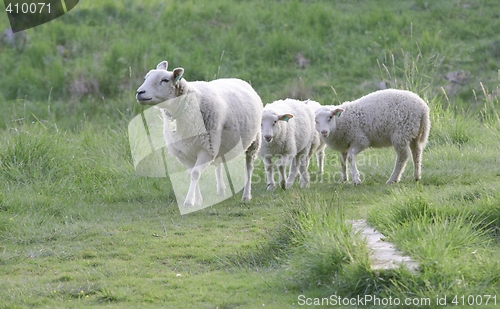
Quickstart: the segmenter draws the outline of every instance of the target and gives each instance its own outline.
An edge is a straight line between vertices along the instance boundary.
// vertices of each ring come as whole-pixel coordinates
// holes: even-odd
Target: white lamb
[[[151,105],[162,103],[163,117],[176,122],[176,130],[171,130],[168,126],[169,121],[165,121],[164,136],[169,153],[178,159],[188,170],[190,177],[190,186],[183,205],[188,206],[201,205],[203,201],[198,183],[201,175],[208,165],[212,163],[216,165],[217,194],[222,196],[226,193],[222,173],[221,156],[235,148],[240,143],[246,155],[245,183],[242,200],[246,201],[251,199],[251,179],[254,168],[253,164],[260,146],[260,125],[263,106],[260,97],[247,82],[237,79],[219,79],[208,82],[200,81],[189,82],[182,78],[184,73],[184,68],[176,68],[172,71],[167,71],[168,61],[163,61],[146,75],[144,83],[137,90],[136,98],[140,104]]]
[[[323,139],[321,139],[318,131],[314,129],[314,136],[311,147],[310,156],[311,158],[315,153],[316,157],[318,166],[318,174],[321,181],[324,171],[324,163],[326,143]],[[315,101],[311,100],[306,100],[305,102],[312,110],[314,114],[317,110],[323,106],[321,104]]]
[[[421,166],[422,152],[427,142],[430,129],[429,109],[426,103],[416,94],[408,91],[391,89],[387,89],[374,92],[351,102],[346,102],[339,106],[321,107],[315,112],[316,127],[328,146],[340,152],[340,156],[342,168],[342,181],[347,181],[346,166],[346,159],[349,161],[354,184],[357,185],[361,182],[356,165],[356,154],[369,147],[388,147],[393,146],[397,154],[394,170],[387,184],[399,181],[403,172],[411,150],[414,164],[414,178],[417,182],[421,176]]]
[[[305,187],[309,181],[309,175],[307,169],[309,163],[311,144],[314,137],[314,115],[311,109],[303,102],[291,99],[277,101],[266,105],[262,113],[262,139],[261,148],[258,153],[265,165],[267,180],[267,190],[274,190],[275,186],[273,174],[273,167],[272,158],[278,157],[276,164],[278,168],[280,179],[280,184],[283,189],[286,189],[293,185],[295,177],[300,169],[300,188]],[[290,170],[288,178],[286,176],[286,165],[291,162]]]

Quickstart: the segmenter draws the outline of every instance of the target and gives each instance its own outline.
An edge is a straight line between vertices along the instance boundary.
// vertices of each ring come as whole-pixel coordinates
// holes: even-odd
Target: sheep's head
[[[267,142],[271,142],[276,134],[282,129],[281,127],[286,125],[287,122],[295,116],[287,113],[278,115],[273,112],[265,111],[264,110],[262,118],[262,135],[263,139]]]
[[[179,95],[177,89],[180,81],[184,72],[184,68],[177,68],[172,71],[167,71],[168,63],[167,61],[163,61],[158,64],[157,68],[148,72],[145,77],[142,85],[137,89],[136,98],[139,103],[145,105],[154,105],[174,98]]]
[[[336,117],[340,117],[341,113],[345,110],[340,108],[320,107],[322,108],[317,109],[315,113],[316,129],[323,137],[328,137],[330,133],[335,132],[336,128]]]

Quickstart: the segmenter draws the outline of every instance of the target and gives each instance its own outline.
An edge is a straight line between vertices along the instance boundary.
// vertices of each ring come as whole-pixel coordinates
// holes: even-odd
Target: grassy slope
[[[310,3],[297,1],[205,2],[186,1],[181,4],[167,1],[138,3],[133,1],[101,1],[80,3],[77,10],[55,21],[28,31],[28,39],[24,49],[20,51],[1,45],[0,65],[5,73],[0,76],[1,95],[7,100],[23,99],[9,106],[9,113],[2,119],[11,121],[10,115],[25,116],[25,108],[43,118],[63,122],[66,114],[75,114],[80,119],[85,115],[115,116],[116,108],[128,116],[134,113],[133,93],[145,73],[164,58],[173,66],[184,66],[188,80],[209,80],[215,77],[238,77],[251,81],[265,102],[294,93],[328,103],[349,100],[373,90],[381,79],[403,83],[403,76],[399,70],[391,71],[392,76],[388,77],[378,63],[392,64],[392,55],[397,66],[401,69],[406,61],[404,56],[417,57],[419,50],[427,60],[433,57],[440,65],[425,78],[433,80],[433,89],[437,91],[442,86],[467,105],[476,103],[472,90],[481,98],[480,81],[491,90],[495,88],[498,79],[499,43],[496,34],[500,21],[494,0],[482,0],[467,4],[439,1],[431,4],[420,1],[336,1],[335,5],[320,1]],[[445,74],[462,70],[470,75],[459,87],[443,79]],[[299,51],[312,63],[301,71],[293,61]],[[2,19],[0,26],[7,27],[7,19]]]
[[[297,296],[352,295],[367,293],[378,295],[432,297],[437,295],[497,293],[500,275],[498,171],[500,124],[497,119],[498,99],[485,100],[479,80],[494,94],[498,81],[498,41],[493,33],[499,24],[495,1],[478,1],[470,4],[414,1],[299,2],[271,2],[177,3],[96,1],[81,3],[72,15],[28,31],[29,42],[20,53],[5,45],[0,46],[0,64],[2,68],[0,101],[5,122],[0,144],[0,277],[0,307],[157,307],[164,303],[173,308],[253,308],[263,306],[279,309],[297,302]],[[361,187],[337,183],[333,177],[306,190],[267,193],[262,182],[263,170],[259,160],[252,204],[241,205],[237,196],[215,207],[180,217],[167,179],[140,178],[133,173],[126,130],[127,123],[139,110],[132,96],[144,73],[165,58],[174,66],[184,66],[190,80],[232,76],[250,80],[266,102],[289,95],[296,88],[325,104],[350,99],[375,89],[381,78],[393,85],[417,90],[431,100],[433,129],[424,157],[424,174],[419,186],[411,182],[411,163],[401,184],[389,187],[383,184],[393,168],[392,150],[368,150],[358,159],[365,181]],[[366,249],[355,235],[349,234],[344,219],[366,217],[421,263],[422,271],[416,276],[404,271],[378,274],[368,270]],[[458,70],[470,72],[470,79],[459,87],[442,79],[443,74]],[[305,70],[298,70],[293,61],[298,51],[312,62]],[[328,153],[327,173],[338,172],[337,154]],[[54,47],[62,44],[68,52],[61,56]],[[441,86],[448,91],[448,99],[439,94]]]

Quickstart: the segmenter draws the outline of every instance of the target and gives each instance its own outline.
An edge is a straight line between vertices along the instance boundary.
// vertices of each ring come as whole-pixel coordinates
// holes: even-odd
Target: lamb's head
[[[269,110],[264,110],[262,117],[262,136],[265,141],[269,143],[273,140],[274,136],[279,134],[283,130],[284,130],[286,125],[288,121],[294,117],[292,114],[286,113],[282,114],[278,114],[273,111]]]
[[[184,68],[177,68],[172,71],[167,71],[168,63],[167,61],[163,61],[158,64],[157,68],[148,72],[145,77],[143,84],[137,89],[136,98],[139,103],[145,105],[154,105],[177,97],[179,93],[178,89],[180,81],[184,72]]]
[[[340,108],[324,107],[320,107],[322,108],[317,109],[315,113],[316,129],[323,137],[328,137],[330,133],[334,133],[336,129],[336,117],[340,117],[341,113],[345,110]]]

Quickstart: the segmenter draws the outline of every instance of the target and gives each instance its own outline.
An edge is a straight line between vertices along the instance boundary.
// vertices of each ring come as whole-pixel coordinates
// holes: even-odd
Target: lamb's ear
[[[292,114],[284,114],[279,116],[278,115],[278,120],[281,120],[287,122],[294,117]]]
[[[345,109],[337,108],[333,110],[332,111],[332,116],[335,115],[338,117],[340,117],[341,113],[345,111],[343,110]]]
[[[163,61],[158,64],[156,69],[159,70],[167,70],[168,66],[168,62],[167,61]]]
[[[182,68],[177,68],[173,70],[173,75],[175,83],[176,83],[182,78],[184,71],[184,69]]]

